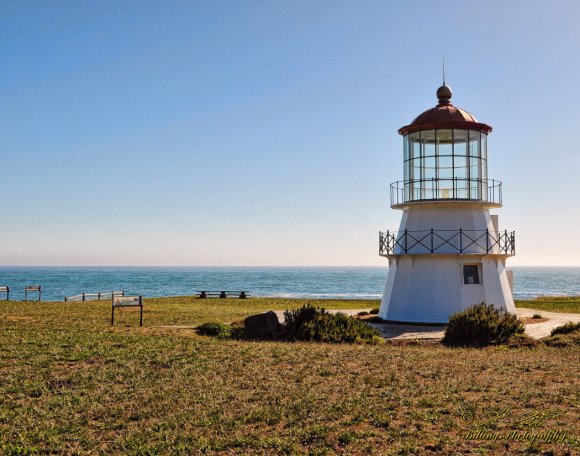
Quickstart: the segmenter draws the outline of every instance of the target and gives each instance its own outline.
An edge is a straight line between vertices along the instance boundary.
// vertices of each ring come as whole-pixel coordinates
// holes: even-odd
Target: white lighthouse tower
[[[444,84],[437,91],[438,105],[420,114],[411,124],[398,129],[404,140],[404,180],[391,184],[391,208],[403,210],[399,231],[380,232],[379,254],[389,259],[389,272],[379,312],[380,317],[389,321],[425,323],[447,323],[450,314],[482,302],[515,312],[510,282],[506,268],[506,258],[515,254],[515,233],[499,229],[497,216],[490,214],[490,209],[502,207],[501,181],[487,179],[487,136],[492,130],[491,126],[481,123],[466,111],[456,107],[451,102],[452,90]]]

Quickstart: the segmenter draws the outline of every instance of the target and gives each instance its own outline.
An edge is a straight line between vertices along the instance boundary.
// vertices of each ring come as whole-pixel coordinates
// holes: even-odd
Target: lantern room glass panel
[[[468,140],[468,130],[454,130],[453,139],[453,150],[454,148],[453,156],[467,156],[468,154],[467,148]]]
[[[409,135],[409,157],[408,166],[409,180],[405,184],[405,193],[409,195],[407,201],[412,201],[421,199],[420,192],[420,184],[422,171],[421,168],[421,132],[417,132]]]
[[[417,131],[404,137],[404,201],[457,199],[466,200],[486,200],[488,195],[487,174],[487,135],[478,131],[454,129]]]

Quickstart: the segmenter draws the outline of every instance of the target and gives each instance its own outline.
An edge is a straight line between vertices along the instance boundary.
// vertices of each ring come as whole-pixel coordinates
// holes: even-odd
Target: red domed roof
[[[450,88],[444,85],[438,89],[437,94],[439,100],[439,104],[433,108],[427,110],[414,119],[412,123],[399,129],[399,134],[404,135],[418,131],[437,129],[449,129],[453,128],[460,129],[477,130],[486,133],[491,132],[492,127],[486,124],[480,122],[472,115],[468,112],[460,108],[454,106],[450,101],[452,93]]]

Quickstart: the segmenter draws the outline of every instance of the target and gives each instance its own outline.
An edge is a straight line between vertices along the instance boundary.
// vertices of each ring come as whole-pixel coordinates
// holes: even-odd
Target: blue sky
[[[401,213],[389,208],[388,184],[402,178],[402,140],[396,130],[436,103],[435,91],[441,81],[441,58],[446,55],[447,81],[454,91],[453,102],[495,128],[489,139],[489,176],[504,181],[504,207],[498,211],[501,228],[516,230],[517,254],[510,265],[580,265],[580,186],[580,143],[575,141],[580,124],[580,2],[511,2],[262,1],[123,1],[14,1],[0,3],[0,192],[2,200],[0,265],[386,265],[377,254],[377,231],[398,228]]]

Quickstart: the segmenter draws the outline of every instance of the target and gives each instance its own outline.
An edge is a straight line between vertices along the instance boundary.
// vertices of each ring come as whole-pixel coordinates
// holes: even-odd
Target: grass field
[[[577,369],[580,352],[579,348],[527,348],[449,349],[437,344],[381,345],[337,345],[302,343],[224,341],[195,335],[189,326],[212,320],[230,322],[260,311],[300,306],[305,301],[274,299],[197,300],[190,298],[146,299],[143,328],[137,327],[138,315],[131,311],[119,311],[116,328],[110,328],[110,302],[63,303],[0,302],[0,454],[54,453],[97,454],[293,453],[330,454],[522,454],[551,451],[555,454],[576,454],[580,449],[577,439],[580,430],[578,393],[580,385]],[[376,301],[323,301],[326,308],[375,308]],[[539,441],[532,443],[529,437],[540,435]],[[551,438],[565,442],[545,442]]]
[[[576,296],[574,297],[541,297],[529,300],[520,301],[516,301],[516,307],[522,307],[553,312],[576,313],[580,313],[580,296]]]

